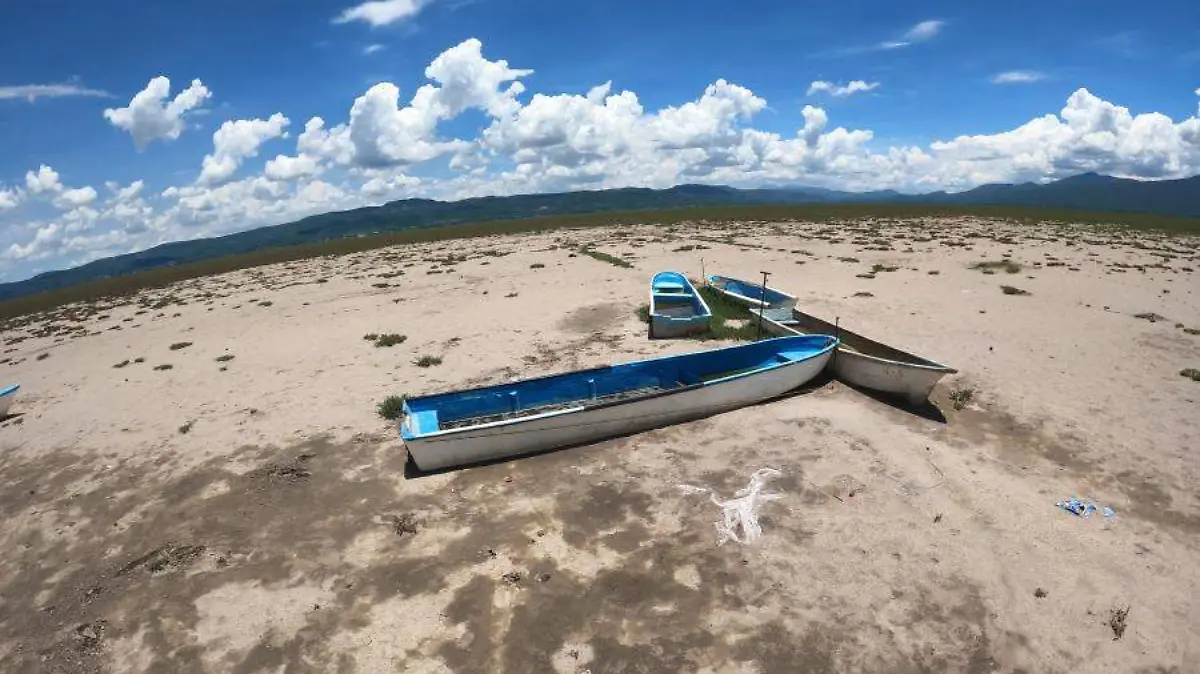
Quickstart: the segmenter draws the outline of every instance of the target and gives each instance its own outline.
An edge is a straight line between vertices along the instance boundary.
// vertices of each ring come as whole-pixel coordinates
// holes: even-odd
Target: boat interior
[[[652,282],[652,314],[673,318],[686,318],[705,315],[709,313],[699,297],[684,276],[674,272],[663,272],[655,276]]]

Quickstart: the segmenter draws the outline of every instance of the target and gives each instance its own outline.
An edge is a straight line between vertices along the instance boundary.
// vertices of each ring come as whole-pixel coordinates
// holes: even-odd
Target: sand
[[[12,415],[0,423],[0,668],[4,672],[586,672],[1200,672],[1200,384],[1178,374],[1200,364],[1198,239],[1050,224],[1035,226],[959,218],[902,222],[640,225],[428,244],[246,270],[65,310],[4,330],[3,381],[23,385]],[[756,279],[769,270],[772,284],[798,295],[805,311],[961,370],[937,386],[931,405],[911,411],[830,380],[787,399],[621,439],[497,464],[425,476],[406,471],[404,446],[374,407],[389,394],[420,394],[715,345],[687,340],[649,341],[636,313],[653,272],[664,269]],[[716,505],[678,485],[704,486],[728,499],[762,466],[783,471],[769,486],[784,496],[761,507],[762,537],[752,545],[718,544]],[[1074,494],[1113,508],[1116,518],[1077,518],[1054,506]],[[988,274],[969,266],[1008,255],[1021,270]],[[583,245],[632,262],[624,269],[576,252]],[[401,333],[407,340],[382,349],[363,339],[366,333]],[[949,403],[952,389],[975,392],[963,410]],[[1112,611],[1130,607],[1119,639]],[[439,366],[414,365],[424,355],[441,357]]]

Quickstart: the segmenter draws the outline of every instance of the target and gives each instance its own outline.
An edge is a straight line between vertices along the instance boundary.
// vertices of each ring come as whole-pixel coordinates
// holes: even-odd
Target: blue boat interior
[[[669,318],[683,318],[708,317],[710,313],[686,277],[676,272],[658,272],[652,279],[652,300],[651,315]]]
[[[20,388],[20,384],[14,384],[7,387],[0,391],[0,397],[8,396],[16,392]]]
[[[621,402],[655,395],[684,387],[709,385],[811,358],[836,347],[837,339],[827,335],[802,335],[777,338],[741,345],[622,364],[513,382],[487,387],[408,399],[404,405],[405,421],[402,427],[402,437],[409,439],[437,432],[469,427],[563,410]]]
[[[708,280],[709,284],[717,288],[752,299],[759,300],[765,299],[766,303],[773,304],[792,299],[789,295],[775,289],[756,284],[750,283],[736,279],[713,275],[709,275]]]

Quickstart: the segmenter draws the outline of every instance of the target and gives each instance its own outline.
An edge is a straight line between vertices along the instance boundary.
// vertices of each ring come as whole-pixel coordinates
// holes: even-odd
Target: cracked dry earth
[[[1141,310],[1200,326],[1195,277],[1178,269],[1195,257],[1194,242],[1113,239],[1088,243],[1021,239],[1032,230],[994,223],[872,224],[872,236],[906,239],[883,252],[822,236],[828,226],[799,223],[628,229],[625,239],[594,231],[528,236],[394,249],[199,279],[79,319],[86,329],[65,337],[38,321],[6,330],[10,369],[26,393],[0,428],[0,672],[1191,672],[1200,658],[1196,385],[1174,373],[1200,352],[1200,340],[1169,323],[1134,319]],[[825,379],[787,398],[687,424],[523,459],[425,476],[411,469],[393,429],[373,416],[373,404],[389,393],[418,393],[703,347],[702,343],[648,342],[634,313],[653,269],[699,266],[677,249],[699,241],[709,269],[780,269],[778,284],[863,332],[960,367],[925,407],[913,412]],[[782,471],[768,486],[784,496],[759,511],[764,535],[752,545],[718,544],[716,505],[678,486],[698,484],[728,499],[762,466]],[[1068,263],[1017,277],[1031,297],[1008,297],[970,264],[1008,251],[1023,259],[1051,257]],[[1075,518],[1053,506],[1074,493],[1114,507],[1117,519]],[[607,241],[607,252],[636,262],[631,270],[567,253]],[[409,337],[399,348],[374,348],[361,334],[396,329]],[[901,267],[871,281],[840,257]],[[948,392],[969,385],[975,402],[956,411]],[[417,369],[411,361],[424,352],[444,357],[442,366]],[[1146,246],[1184,256],[1160,269]],[[367,271],[384,269],[393,286],[378,290]],[[921,240],[939,236],[970,244],[946,248]],[[1116,636],[1111,611],[1130,606]],[[144,353],[146,363],[113,367]]]

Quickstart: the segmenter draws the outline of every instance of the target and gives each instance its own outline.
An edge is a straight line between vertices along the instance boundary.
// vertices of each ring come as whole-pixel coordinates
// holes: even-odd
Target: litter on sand
[[[1075,515],[1085,518],[1089,518],[1092,513],[1099,511],[1105,519],[1111,519],[1115,518],[1115,512],[1109,507],[1099,507],[1088,501],[1081,500],[1075,497],[1072,497],[1066,500],[1056,502],[1056,506]]]
[[[762,491],[766,482],[780,476],[781,472],[772,468],[762,468],[751,474],[748,485],[735,493],[734,498],[726,501],[720,500],[710,489],[688,485],[679,485],[680,490],[685,494],[708,493],[713,504],[722,510],[722,519],[714,522],[718,535],[718,545],[722,545],[730,539],[740,544],[750,544],[761,535],[762,530],[758,520],[757,511],[761,503],[782,498],[780,493]]]

